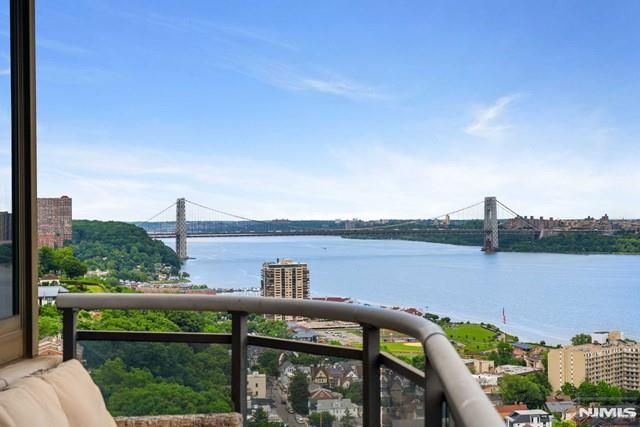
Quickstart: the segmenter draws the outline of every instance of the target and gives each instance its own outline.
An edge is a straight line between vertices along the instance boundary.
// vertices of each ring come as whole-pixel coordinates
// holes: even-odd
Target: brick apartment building
[[[72,236],[72,199],[66,195],[59,198],[38,198],[37,202],[38,206],[38,247],[46,246],[54,248],[61,247],[66,240],[71,240]]]
[[[8,242],[12,240],[12,229],[13,231],[12,222],[12,215],[8,212],[4,211],[0,213],[0,242]]]

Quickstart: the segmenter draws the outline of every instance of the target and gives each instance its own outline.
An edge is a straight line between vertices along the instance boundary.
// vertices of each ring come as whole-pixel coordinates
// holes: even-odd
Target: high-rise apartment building
[[[309,271],[306,263],[298,263],[290,259],[283,259],[276,262],[268,262],[263,264],[261,276],[261,292],[262,296],[267,297],[291,299],[309,299]],[[289,316],[274,315],[273,318],[279,320],[284,318],[287,320],[294,320]]]
[[[595,383],[602,381],[615,386],[630,390],[640,390],[640,343],[628,343],[621,341],[611,341],[606,344],[587,344],[550,350],[548,356],[548,378],[553,390],[558,390],[566,383],[570,383],[577,387],[584,381]]]
[[[61,247],[66,240],[71,240],[72,236],[72,199],[66,195],[59,198],[38,198],[38,247],[47,246],[55,248]]]
[[[13,231],[12,222],[12,218],[11,213],[4,211],[6,212],[0,212],[0,242],[7,242],[12,240],[12,229]]]

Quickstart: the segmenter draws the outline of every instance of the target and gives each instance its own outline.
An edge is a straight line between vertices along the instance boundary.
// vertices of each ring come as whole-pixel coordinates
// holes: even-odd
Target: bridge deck
[[[344,230],[288,230],[244,232],[187,232],[187,237],[249,237],[286,236],[340,236],[377,235],[381,236],[388,235],[404,235],[411,234],[415,235],[452,234],[471,234],[484,235],[485,231],[481,229],[384,229],[386,230],[374,229]],[[159,238],[172,238],[176,236],[176,232],[147,232],[150,237]],[[532,234],[539,232],[535,230],[515,230],[501,229],[500,234]]]

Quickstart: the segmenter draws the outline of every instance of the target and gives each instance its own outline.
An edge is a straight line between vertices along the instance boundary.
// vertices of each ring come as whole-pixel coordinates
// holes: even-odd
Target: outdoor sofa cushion
[[[95,385],[90,376],[79,361],[72,359],[61,364],[56,368],[42,374],[39,378],[51,386],[55,390],[68,421],[70,427],[116,427],[116,423],[107,410],[99,388]]]
[[[52,386],[36,377],[28,377],[19,380],[12,384],[10,388],[0,393],[0,426],[5,427],[44,426],[69,427],[69,422],[56,393]]]

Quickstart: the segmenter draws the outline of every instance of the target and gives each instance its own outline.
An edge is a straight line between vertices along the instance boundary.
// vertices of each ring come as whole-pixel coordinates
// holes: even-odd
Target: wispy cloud
[[[266,44],[276,47],[289,50],[297,50],[296,46],[292,43],[277,36],[268,30],[234,25],[224,24],[198,20],[203,26],[207,26],[219,32],[232,37],[260,42]]]
[[[293,66],[294,60],[283,62],[256,53],[258,47],[262,49],[266,45],[277,48],[274,54],[298,52],[298,47],[268,29],[223,23],[197,18],[174,17],[154,13],[146,15],[142,18],[147,24],[182,33],[194,33],[205,34],[209,41],[215,40],[233,47],[222,51],[232,52],[226,57],[219,51],[212,51],[211,55],[215,65],[231,70],[281,89],[300,92],[313,92],[327,94],[355,100],[381,100],[390,98],[378,88],[342,76],[330,71],[321,71],[316,67]],[[141,17],[137,14],[130,17],[138,22]]]
[[[336,73],[311,69],[302,70],[301,67],[297,67],[280,62],[256,56],[245,55],[241,57],[237,56],[222,62],[220,66],[234,71],[263,82],[274,87],[290,91],[303,92],[313,92],[331,95],[356,100],[387,100],[392,97],[378,88],[341,76]]]
[[[206,34],[210,37],[214,37],[218,39],[223,39],[230,43],[256,42],[274,47],[293,51],[298,49],[295,45],[289,41],[284,39],[268,29],[251,27],[242,25],[235,25],[198,18],[170,16],[154,13],[141,16],[139,13],[117,12],[122,15],[138,23],[142,20],[148,24],[177,32]]]
[[[92,52],[88,49],[64,42],[59,41],[41,37],[38,37],[37,42],[37,46],[45,49],[72,56],[82,55],[87,54]]]
[[[500,117],[504,114],[507,108],[510,104],[522,95],[517,93],[500,97],[490,106],[478,109],[474,115],[474,121],[464,129],[467,134],[487,139],[500,138],[511,126],[500,121]]]

